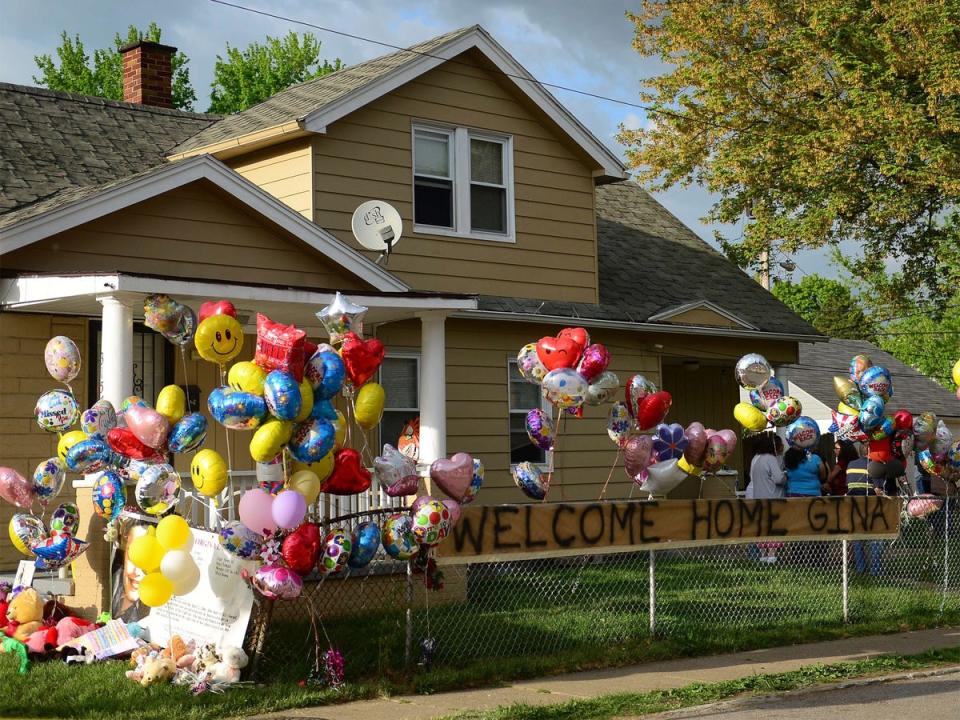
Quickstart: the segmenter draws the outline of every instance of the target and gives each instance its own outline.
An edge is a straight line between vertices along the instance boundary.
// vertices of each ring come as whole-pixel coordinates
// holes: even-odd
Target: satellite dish
[[[402,220],[397,210],[389,204],[382,201],[373,200],[362,203],[354,212],[351,223],[353,235],[364,248],[382,253],[377,263],[387,257],[399,241],[402,233]]]

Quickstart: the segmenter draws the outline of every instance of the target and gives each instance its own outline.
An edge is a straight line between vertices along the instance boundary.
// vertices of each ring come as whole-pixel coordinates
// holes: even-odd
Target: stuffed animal
[[[195,659],[192,668],[193,672],[199,674],[210,671],[211,667],[219,663],[222,659],[217,651],[216,646],[211,643],[206,643],[199,648],[195,654]]]
[[[160,656],[172,659],[178,669],[188,669],[192,668],[196,658],[194,653],[195,641],[184,641],[182,637],[178,635],[173,635],[170,639],[167,647],[161,651]]]
[[[7,613],[7,634],[21,642],[25,642],[30,635],[41,628],[43,613],[43,602],[35,589],[27,588],[17,594],[10,602]]]
[[[221,651],[222,660],[211,667],[207,668],[212,680],[219,682],[232,683],[239,682],[242,669],[248,665],[248,658],[245,652],[241,648],[233,646],[226,646]]]
[[[57,639],[57,630],[54,626],[46,625],[40,629],[32,633],[26,640],[26,645],[29,653],[39,655],[44,655],[52,651],[58,646]]]
[[[145,687],[156,684],[165,683],[170,682],[176,673],[176,667],[174,661],[167,657],[152,657],[147,660],[143,667],[140,684]]]
[[[92,631],[98,627],[93,623],[80,617],[65,617],[56,622],[56,647],[60,647],[67,643]]]
[[[9,606],[10,595],[12,588],[11,583],[4,581],[0,583],[0,625],[5,626],[7,621],[7,614]]]
[[[18,659],[18,672],[21,674],[26,674],[28,666],[28,659],[26,647],[23,643],[7,636],[4,632],[0,632],[0,654],[10,655]]]

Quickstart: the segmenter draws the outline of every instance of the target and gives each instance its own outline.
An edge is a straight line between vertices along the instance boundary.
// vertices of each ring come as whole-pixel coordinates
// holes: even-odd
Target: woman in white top
[[[780,463],[776,450],[775,437],[774,433],[766,433],[757,440],[756,453],[751,462],[749,475],[750,479],[745,495],[749,499],[785,498],[786,475]],[[759,561],[770,564],[777,562],[776,551],[783,544],[776,542],[765,542],[756,544],[756,549],[759,553]]]

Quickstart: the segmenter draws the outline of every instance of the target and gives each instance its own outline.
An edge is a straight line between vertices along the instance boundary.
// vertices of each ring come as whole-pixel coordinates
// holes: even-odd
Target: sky
[[[399,46],[408,46],[464,25],[481,24],[537,79],[636,104],[642,80],[663,70],[658,60],[640,57],[632,48],[633,27],[624,14],[640,3],[615,0],[318,0],[233,0],[239,4]],[[252,14],[204,0],[166,0],[162,2],[93,0],[0,0],[0,81],[34,85],[35,55],[54,52],[62,30],[80,36],[90,56],[95,48],[112,46],[113,35],[132,24],[144,29],[153,20],[163,29],[162,41],[182,49],[190,59],[190,76],[198,96],[197,110],[207,109],[213,64],[228,44],[239,47],[293,30],[314,32],[322,42],[322,57],[354,64],[392,51],[386,47]],[[639,128],[649,121],[642,109],[559,90],[550,91],[600,139],[620,155],[624,153],[614,137],[620,124]],[[731,239],[740,236],[740,227],[705,224],[702,220],[713,202],[705,189],[695,186],[655,192],[656,199],[712,245],[715,229]],[[836,274],[824,252],[806,251],[792,257],[799,267],[792,277],[798,281],[804,273]]]

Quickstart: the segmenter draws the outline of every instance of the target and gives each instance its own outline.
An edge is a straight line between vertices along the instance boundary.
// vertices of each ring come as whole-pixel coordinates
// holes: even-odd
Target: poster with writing
[[[217,534],[193,529],[194,543],[190,553],[201,572],[201,578],[197,587],[187,595],[172,598],[163,606],[151,609],[141,624],[148,629],[151,641],[165,645],[172,634],[178,634],[187,639],[194,639],[199,643],[242,646],[253,604],[253,593],[249,586],[241,577],[241,569],[253,566],[225,552],[219,544]]]

